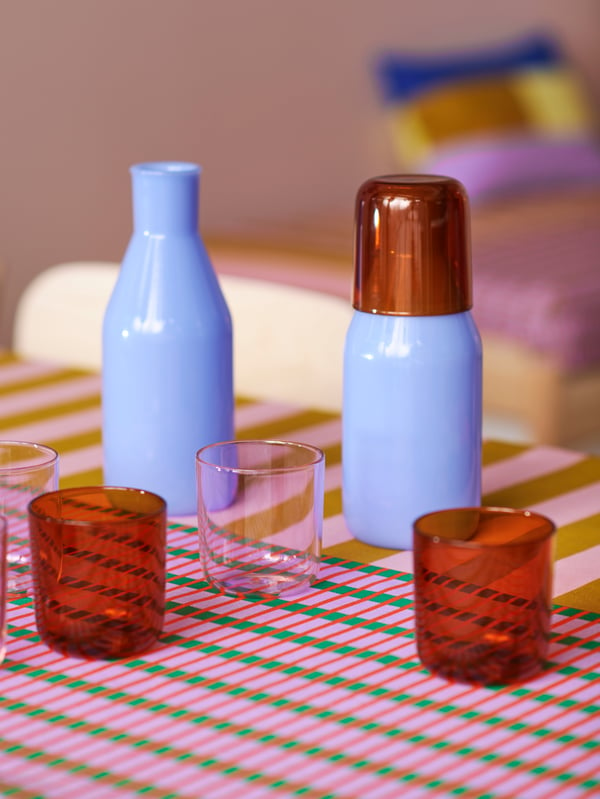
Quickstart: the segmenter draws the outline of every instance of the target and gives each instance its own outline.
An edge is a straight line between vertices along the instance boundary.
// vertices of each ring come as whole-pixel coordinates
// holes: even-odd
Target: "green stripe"
[[[345,556],[348,541],[340,545],[326,548],[321,559],[322,565],[329,565],[350,570],[356,570],[366,574],[377,574],[406,582],[412,579],[411,575],[391,569],[378,566],[375,559],[370,563],[357,559],[350,559]],[[168,578],[171,583],[194,586],[200,589],[207,590],[206,582],[187,577],[180,577],[174,573],[169,573]],[[560,607],[571,603],[564,601],[564,596],[556,599],[557,606],[553,612],[566,616],[574,615],[580,612],[575,604],[570,607]],[[185,548],[169,548],[169,555],[195,560],[197,556],[197,550]],[[176,532],[182,532],[197,535],[197,527],[186,527],[173,521],[169,526],[169,530]],[[593,609],[582,617],[588,621],[595,621],[600,620],[600,612]],[[266,603],[275,607],[278,603],[288,605],[286,601],[273,598]],[[382,550],[378,548],[371,548],[382,557],[382,553],[396,554],[397,550]],[[372,592],[371,600],[377,601],[377,592]],[[585,591],[585,587],[570,593]],[[328,590],[336,592],[338,588],[332,588]],[[339,550],[341,554],[333,554]],[[321,584],[317,583],[315,587]]]
[[[38,792],[34,793],[30,791],[9,783],[4,780],[0,780],[0,795],[4,797],[16,797],[16,799],[44,799]]]
[[[556,601],[574,608],[581,608],[592,611],[596,614],[600,614],[600,578],[599,578],[555,598]]]
[[[318,638],[307,634],[299,635],[292,631],[219,614],[187,605],[180,605],[172,601],[167,603],[167,609],[183,617],[192,617],[197,621],[202,621],[229,628],[268,636],[281,641],[292,639],[297,644],[308,645],[320,650],[332,650],[338,653],[397,667],[404,670],[411,670],[420,666],[417,660],[410,661],[388,653],[384,654],[371,650],[363,650],[348,644],[341,645],[331,640]],[[230,649],[213,644],[205,645],[176,634],[161,635],[161,642],[229,659],[235,658],[242,662],[270,670],[277,669],[287,674],[301,675],[305,679],[316,680],[353,690],[361,690],[377,696],[385,695],[395,701],[394,693],[380,686],[372,690],[368,684],[340,677],[329,678],[326,674],[318,671],[306,673],[303,667],[286,665],[283,661],[267,660],[257,655],[246,655],[243,651]],[[400,626],[389,626],[380,622],[348,617],[334,611],[323,613],[322,609],[295,604],[284,603],[289,611],[300,611],[307,616],[314,616],[350,626],[360,625],[369,630],[377,630],[390,635],[401,635],[405,638],[413,638],[413,631]],[[149,671],[168,671],[170,676],[185,676],[185,671],[173,671],[158,664],[150,667]],[[584,704],[569,699],[569,707],[582,706],[586,713],[598,709],[588,703]],[[542,702],[554,701],[558,706],[563,703],[550,695],[532,698]],[[558,673],[578,673],[573,667],[563,667]],[[600,677],[597,673],[588,673],[584,677],[591,681]],[[31,633],[20,630],[18,634],[39,639]],[[583,641],[579,644],[584,648],[595,648],[585,645],[591,643]],[[443,711],[456,710],[455,706],[447,706]],[[185,681],[196,682],[198,678],[190,678]],[[143,667],[143,660],[134,663]],[[427,674],[427,670],[420,668],[421,673]],[[518,688],[519,696],[524,695]],[[573,635],[573,641],[579,640]],[[195,584],[189,580],[190,586]]]
[[[242,726],[230,721],[222,721],[206,715],[198,716],[184,708],[170,708],[168,704],[161,702],[157,703],[142,697],[130,697],[123,691],[113,692],[107,698],[142,708],[147,711],[158,713],[198,724],[209,725],[218,731],[227,731],[242,738],[249,735],[258,736],[258,742],[286,749],[301,749],[303,754],[323,756],[327,760],[359,769],[369,767],[373,773],[405,780],[407,775],[388,765],[381,765],[369,760],[359,759],[342,751],[330,752],[322,747],[314,746],[272,733],[262,734],[254,728]],[[373,721],[366,722],[357,717],[342,715],[333,711],[321,710],[305,704],[298,707],[287,707],[291,702],[286,699],[273,699],[263,692],[255,696],[245,696],[249,690],[234,686],[228,688],[225,683],[207,684],[207,679],[199,675],[192,678],[187,678],[185,682],[193,682],[211,690],[224,692],[256,701],[265,701],[298,713],[310,712],[316,717],[338,722],[346,726],[350,724],[368,732],[375,732],[383,736],[402,739],[409,743],[434,750],[446,750],[462,756],[471,756],[485,762],[501,759],[497,753],[479,753],[476,748],[446,741],[434,741],[426,735]],[[90,735],[102,734],[110,740],[119,741],[131,746],[151,747],[156,754],[173,756],[177,751],[174,747],[156,744],[147,739],[138,739],[128,733],[116,732],[111,735],[109,728],[96,726],[86,721],[76,720],[64,725]],[[8,705],[9,711],[37,717],[47,713],[50,722],[64,722],[67,718],[39,708],[29,710],[25,703],[2,697],[1,702]],[[500,767],[517,768],[536,774],[541,770],[539,766],[530,767],[524,762],[512,761],[506,764],[498,763]],[[103,686],[92,686],[79,679],[76,686],[96,695],[109,690]],[[527,730],[527,725],[521,721],[507,726],[508,730],[522,732]],[[498,716],[488,719],[482,719],[483,723],[493,726],[503,721]],[[529,733],[541,738],[552,734],[551,730],[544,729]],[[423,708],[434,704],[433,700],[421,700],[412,704]],[[480,715],[475,710],[457,714],[471,719]],[[145,669],[155,674],[163,671],[159,663]],[[576,736],[570,735],[568,741],[561,738],[561,743],[570,744],[577,743]],[[184,759],[188,762],[192,755],[183,753],[176,755],[176,759]],[[409,777],[423,779],[417,772],[411,772]],[[448,706],[444,712],[457,711],[456,706]],[[140,661],[123,665],[138,668]],[[589,742],[582,742],[582,746],[590,750]],[[181,671],[171,677],[186,676]],[[55,674],[51,682],[60,682]],[[91,729],[81,729],[85,725]]]

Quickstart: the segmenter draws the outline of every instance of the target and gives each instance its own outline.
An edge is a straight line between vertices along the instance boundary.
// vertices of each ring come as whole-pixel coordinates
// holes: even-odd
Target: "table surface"
[[[195,518],[172,519],[169,524],[167,610],[161,644],[143,657],[112,662],[63,658],[39,643],[30,598],[15,600],[8,608],[9,639],[0,692],[0,795],[23,798],[134,797],[209,799],[277,797],[392,799],[399,797],[579,797],[600,795],[600,658],[600,458],[551,447],[524,447],[495,442],[484,443],[484,503],[536,509],[557,522],[553,631],[549,661],[543,675],[525,684],[493,688],[477,688],[444,681],[423,670],[415,654],[410,553],[377,549],[352,540],[341,515],[340,420],[333,414],[275,404],[240,401],[235,410],[239,437],[279,437],[321,445],[327,456],[323,565],[318,585],[295,601],[275,599],[240,600],[211,591],[199,577]],[[0,423],[3,438],[34,440],[54,446],[60,452],[61,486],[102,483],[100,384],[99,375],[18,360],[7,353],[0,358]]]

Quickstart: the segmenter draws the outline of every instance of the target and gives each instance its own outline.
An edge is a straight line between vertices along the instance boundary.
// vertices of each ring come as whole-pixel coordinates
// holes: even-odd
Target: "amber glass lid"
[[[359,189],[356,202],[354,307],[360,311],[396,315],[438,315],[462,312],[472,307],[470,236],[468,199],[464,187],[456,180],[448,177],[429,175],[387,175],[368,180]]]

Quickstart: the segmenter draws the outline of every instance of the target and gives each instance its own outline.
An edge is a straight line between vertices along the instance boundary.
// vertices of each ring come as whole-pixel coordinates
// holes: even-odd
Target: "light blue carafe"
[[[106,484],[144,488],[165,497],[171,515],[195,514],[196,506],[195,452],[204,445],[233,438],[232,324],[230,314],[198,229],[199,166],[190,163],[158,162],[131,166],[134,228],[104,319],[102,377],[104,480]]]
[[[470,312],[472,303],[468,203],[464,188],[457,181],[444,177],[398,175],[371,179],[361,186],[357,195],[354,304],[355,312],[348,331],[345,345],[342,435],[343,513],[350,532],[365,543],[388,548],[412,548],[412,522],[424,513],[445,508],[479,506],[481,501],[482,351],[478,332]]]

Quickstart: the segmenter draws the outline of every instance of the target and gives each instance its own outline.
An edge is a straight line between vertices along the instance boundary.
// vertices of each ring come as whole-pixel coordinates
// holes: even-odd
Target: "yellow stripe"
[[[265,439],[278,437],[287,432],[324,423],[332,420],[338,418],[337,414],[314,410],[299,412],[271,421],[248,427],[243,427],[237,431],[238,438],[245,439]]]
[[[483,497],[483,503],[487,505],[509,505],[520,508],[525,508],[585,486],[600,480],[600,458],[589,457],[571,466],[540,477],[522,482],[488,494]]]
[[[259,404],[260,401],[255,399],[246,397],[236,396],[235,399],[235,407],[243,407],[255,404]]]
[[[53,447],[60,454],[75,451],[86,447],[100,445],[102,442],[102,434],[101,429],[97,428],[74,435],[48,441],[49,446]]]
[[[558,531],[556,537],[556,543],[555,556],[557,560],[583,551],[599,544],[600,542],[600,513],[594,515],[578,521],[562,526]]]
[[[322,451],[324,452],[326,462],[326,466],[332,466],[341,463],[342,455],[342,449],[341,444],[334,444],[326,447],[322,447]]]
[[[329,557],[335,557],[363,563],[372,563],[392,555],[397,554],[398,550],[394,549],[381,548],[366,544],[353,538],[347,541],[325,548],[323,554]]]
[[[81,370],[69,369],[58,369],[50,373],[45,373],[37,376],[20,379],[0,385],[0,396],[29,390],[59,383],[71,380],[90,376],[90,373]]]
[[[600,579],[596,580],[578,588],[554,598],[555,603],[562,604],[574,608],[600,613]]]
[[[100,394],[94,394],[73,401],[60,403],[56,405],[42,407],[0,418],[0,430],[7,429],[36,422],[48,420],[57,416],[65,415],[79,411],[101,406],[101,399]]]
[[[484,441],[482,451],[482,464],[485,466],[519,454],[530,448],[530,446],[505,442],[495,441]]]
[[[60,488],[66,488],[82,486],[94,486],[103,484],[103,473],[102,468],[96,468],[86,471],[80,472],[66,476],[61,476],[59,480]]]
[[[341,487],[325,492],[324,511],[324,517],[327,518],[338,515],[342,512],[342,492]]]

